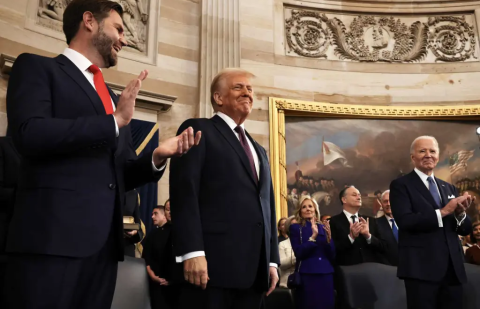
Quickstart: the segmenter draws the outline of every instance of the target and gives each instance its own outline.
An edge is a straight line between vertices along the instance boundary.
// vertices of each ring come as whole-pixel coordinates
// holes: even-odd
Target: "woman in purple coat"
[[[297,309],[334,309],[334,289],[333,276],[334,270],[332,264],[335,257],[335,250],[328,222],[323,225],[319,223],[320,214],[317,203],[309,196],[305,196],[300,200],[299,205],[295,213],[298,224],[294,224],[290,226],[290,239],[296,258],[296,268],[300,274],[302,283],[295,293],[295,301]]]

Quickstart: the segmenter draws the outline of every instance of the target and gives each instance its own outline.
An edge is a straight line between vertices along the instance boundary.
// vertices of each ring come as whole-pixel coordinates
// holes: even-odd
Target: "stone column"
[[[200,102],[197,116],[209,118],[213,115],[213,109],[210,102],[210,84],[214,76],[224,68],[240,66],[240,36],[239,13],[239,0],[202,0],[202,7],[201,51]]]

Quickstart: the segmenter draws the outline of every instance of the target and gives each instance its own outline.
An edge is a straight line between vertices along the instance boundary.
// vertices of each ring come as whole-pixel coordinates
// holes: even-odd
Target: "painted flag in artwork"
[[[475,150],[461,150],[451,155],[449,159],[449,166],[450,174],[453,174],[460,170],[465,170],[467,167],[467,162],[471,157],[472,159]]]
[[[343,151],[336,145],[330,142],[324,141],[323,142],[323,146],[324,164],[325,166],[330,164],[336,160],[346,167],[350,167],[348,164],[347,160]]]

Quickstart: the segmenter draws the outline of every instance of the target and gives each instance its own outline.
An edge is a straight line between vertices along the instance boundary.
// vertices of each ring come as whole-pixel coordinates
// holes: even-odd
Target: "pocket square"
[[[450,195],[449,194],[448,199],[453,199],[456,197],[454,195]]]

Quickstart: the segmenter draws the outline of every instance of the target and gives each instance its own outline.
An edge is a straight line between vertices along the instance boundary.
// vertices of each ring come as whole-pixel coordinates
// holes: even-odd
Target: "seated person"
[[[474,245],[467,249],[465,255],[465,259],[467,263],[473,264],[480,265],[480,221],[476,221],[478,222],[473,223],[473,230],[470,236],[471,242],[475,244]]]

